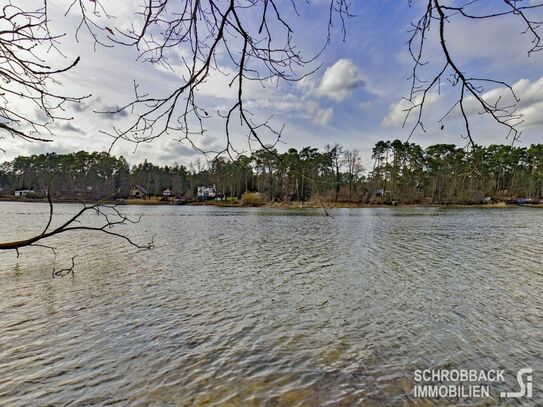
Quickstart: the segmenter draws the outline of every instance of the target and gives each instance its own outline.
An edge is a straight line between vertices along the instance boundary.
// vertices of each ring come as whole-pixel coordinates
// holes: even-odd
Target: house
[[[165,197],[170,197],[172,196],[172,192],[170,188],[167,188],[162,191],[162,196]]]
[[[216,192],[215,185],[211,186],[198,186],[197,189],[197,199],[199,200],[203,200],[214,199],[216,196]]]
[[[15,190],[15,196],[22,197],[24,197],[31,194],[34,194],[34,190],[24,189],[20,189],[22,190]]]
[[[148,191],[142,186],[138,184],[134,184],[130,189],[129,193],[130,197],[137,198],[146,198],[148,195]]]

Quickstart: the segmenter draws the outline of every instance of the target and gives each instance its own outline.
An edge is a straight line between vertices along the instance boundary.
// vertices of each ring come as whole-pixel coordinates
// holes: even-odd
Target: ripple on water
[[[0,254],[0,333],[0,405],[18,406],[39,405],[258,405],[281,406],[308,405],[435,405],[431,400],[414,399],[412,393],[414,369],[439,368],[504,368],[511,372],[526,366],[542,371],[543,257],[541,211],[523,209],[508,211],[416,209],[358,209],[333,211],[334,217],[324,217],[319,210],[293,210],[184,207],[126,207],[126,211],[145,216],[130,232],[135,239],[145,240],[156,232],[156,250],[139,252],[102,236],[82,234],[53,242],[63,248],[57,257],[45,250],[27,249],[18,260],[13,254]],[[8,239],[31,234],[46,214],[48,209],[36,203],[23,208],[0,202],[0,229]],[[51,278],[51,270],[66,263],[74,252],[78,254],[76,277]],[[72,205],[58,205],[58,214],[68,216],[77,208]],[[467,405],[495,405],[493,400],[467,400]],[[543,390],[542,382],[534,378],[534,395]]]

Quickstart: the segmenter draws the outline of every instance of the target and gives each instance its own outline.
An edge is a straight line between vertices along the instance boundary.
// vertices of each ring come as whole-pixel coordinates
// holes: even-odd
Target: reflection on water
[[[127,213],[144,215],[142,223],[124,229],[141,242],[156,233],[156,250],[139,252],[105,236],[84,234],[56,239],[53,243],[62,248],[56,257],[46,249],[24,249],[19,259],[12,253],[0,253],[0,406],[116,404],[129,405],[442,405],[448,402],[412,398],[413,370],[443,368],[506,369],[509,373],[526,366],[534,369],[534,398],[527,405],[538,405],[537,396],[542,394],[543,348],[543,271],[542,212],[528,209],[464,210],[386,208],[335,210],[330,218],[317,210],[163,207],[126,207]],[[0,207],[0,235],[2,241],[40,231],[47,215],[47,205],[2,203]],[[66,266],[74,252],[78,254],[75,277],[51,278],[52,269]],[[499,405],[502,400],[454,400],[455,405]],[[77,206],[57,205],[56,210],[62,218],[77,210]],[[509,405],[521,405],[520,401],[511,400]],[[507,389],[515,389],[514,378]]]

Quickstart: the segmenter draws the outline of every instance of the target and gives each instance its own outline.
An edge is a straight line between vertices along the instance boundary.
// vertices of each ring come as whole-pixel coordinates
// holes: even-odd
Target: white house
[[[34,192],[33,190],[23,189],[21,190],[15,190],[15,196],[22,197],[24,197],[30,194],[33,194]]]
[[[216,192],[215,185],[211,186],[198,186],[197,189],[197,199],[201,200],[214,199],[216,196]]]
[[[162,191],[162,195],[165,197],[169,197],[172,196],[172,191],[168,188],[167,188]]]

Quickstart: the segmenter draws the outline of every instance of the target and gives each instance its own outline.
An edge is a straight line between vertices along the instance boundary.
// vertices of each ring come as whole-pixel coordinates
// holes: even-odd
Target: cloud
[[[89,107],[89,105],[88,103],[80,102],[79,103],[75,103],[72,105],[72,109],[76,112],[78,113],[86,111]]]
[[[323,107],[309,92],[309,90],[304,90],[302,94],[294,93],[284,93],[279,92],[273,93],[269,93],[264,97],[257,99],[248,99],[247,108],[254,108],[263,110],[268,114],[275,111],[280,115],[288,114],[291,117],[295,117],[301,119],[310,121],[315,124],[320,125],[325,125],[329,124],[333,116],[333,109],[330,107]],[[306,81],[301,87],[311,87],[312,81]],[[300,85],[298,82],[298,89],[300,89]]]
[[[327,97],[337,102],[341,102],[345,99],[357,88],[364,85],[364,84],[357,66],[350,59],[340,59],[332,66],[327,68],[323,76],[317,89],[317,95]]]
[[[518,21],[516,16],[512,15],[501,19],[478,20],[475,25],[473,20],[459,19],[452,20],[447,29],[449,47],[453,55],[466,61],[471,60],[485,60],[497,66],[503,65],[503,61],[507,61],[508,67],[525,65],[526,57],[533,44],[529,33],[524,33],[524,28]],[[541,55],[537,53],[530,58],[541,61]]]
[[[207,148],[218,145],[217,144],[217,138],[212,136],[205,136],[199,140],[200,145],[205,148]]]
[[[68,154],[78,150],[72,147],[72,146],[60,144],[61,143],[46,144],[46,145],[38,143],[31,143],[29,144],[25,144],[20,154],[23,155],[37,155],[51,153],[64,154]]]
[[[405,99],[401,99],[401,100],[391,105],[387,114],[381,121],[380,126],[386,128],[394,127],[398,127],[402,125],[405,119],[406,115],[406,111],[412,104]]]
[[[397,102],[390,105],[389,110],[386,116],[381,120],[380,126],[384,128],[399,127],[403,125],[406,120],[407,109],[413,106],[414,104],[403,98]],[[425,100],[424,107],[425,109],[436,102],[437,102],[440,97],[440,94],[434,93],[428,93]],[[418,114],[418,110],[411,112],[407,121],[408,122],[412,122],[415,118],[415,114]],[[415,104],[419,103],[418,102],[417,97],[415,100]]]
[[[314,94],[316,91],[317,86],[316,85],[314,77],[306,76],[299,80],[296,84],[297,88],[301,90],[304,94],[309,95]]]
[[[184,145],[177,141],[170,141],[167,145],[164,153],[159,155],[159,159],[164,162],[168,162],[181,159],[184,157],[193,157],[202,153],[199,152],[191,147]]]
[[[522,117],[511,121],[510,124],[517,124],[519,130],[525,130],[543,125],[543,76],[536,80],[521,79],[510,86],[518,100],[517,102],[508,87],[501,86],[482,93],[481,97],[491,105],[502,106],[514,116],[521,115]],[[428,122],[433,122],[432,118],[443,115],[457,99],[453,99],[459,96],[457,92],[442,93],[442,94],[433,93],[427,95],[424,108],[423,119]],[[407,109],[413,105],[409,101],[403,99],[390,105],[388,112],[379,125],[383,128],[397,128],[402,126],[406,117]],[[464,110],[472,123],[472,127],[476,128],[479,135],[484,134],[491,121],[482,121],[481,114],[483,110],[479,102],[472,96],[467,96],[464,100]],[[461,114],[460,108],[456,106],[447,117],[451,122],[448,127],[458,125]],[[410,115],[407,123],[413,123],[419,110],[414,110]],[[491,116],[483,115],[489,120]],[[443,98],[442,103],[437,103]]]
[[[83,134],[84,133],[83,130],[75,126],[68,122],[61,124],[59,127],[60,130],[66,131]]]
[[[492,105],[498,102],[498,106],[514,106],[517,110],[514,114],[519,114],[523,116],[523,120],[522,127],[528,127],[543,124],[543,76],[533,82],[528,79],[520,79],[512,85],[513,92],[519,101],[515,101],[512,94],[509,89],[502,87],[496,88],[482,94],[482,98],[487,101]],[[472,96],[466,99],[465,110],[468,115],[474,115],[480,113],[482,109],[478,101]],[[459,115],[458,110],[454,114]]]
[[[127,117],[130,113],[126,110],[121,108],[121,106],[117,105],[111,105],[107,106],[104,106],[100,109],[95,112],[98,113],[113,120],[115,119]]]
[[[319,105],[319,104],[315,102],[309,101],[304,106],[306,113],[309,114],[313,123],[321,126],[328,125],[331,121],[334,112],[332,107],[328,107],[324,108]]]
[[[329,124],[332,118],[333,114],[333,108],[329,107],[319,110],[317,115],[314,116],[313,122],[316,124],[321,125],[325,125]]]

